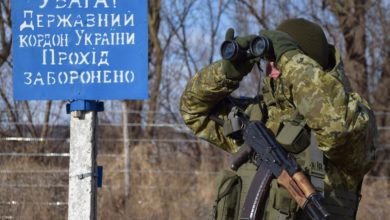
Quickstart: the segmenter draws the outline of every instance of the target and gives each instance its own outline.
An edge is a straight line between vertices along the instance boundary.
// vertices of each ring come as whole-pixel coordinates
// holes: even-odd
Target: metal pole
[[[125,195],[127,200],[129,193],[130,169],[129,171],[130,165],[129,150],[130,144],[128,134],[128,110],[126,102],[124,101],[123,103],[122,101],[123,119],[123,142],[124,148],[123,152],[124,156],[124,170],[125,170],[124,175]]]
[[[74,101],[67,105],[67,113],[71,112],[70,135],[70,150],[69,154],[70,158],[69,167],[69,177],[68,220],[93,220],[97,219],[97,197],[98,171],[96,163],[97,150],[96,145],[96,136],[97,114],[98,111],[103,111],[104,107],[102,102],[83,100],[78,101]]]

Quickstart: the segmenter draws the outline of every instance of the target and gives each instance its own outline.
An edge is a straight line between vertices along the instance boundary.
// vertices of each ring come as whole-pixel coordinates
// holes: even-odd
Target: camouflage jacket
[[[340,189],[354,192],[358,191],[364,175],[371,166],[374,158],[376,127],[372,112],[367,102],[357,94],[352,92],[347,78],[344,73],[342,61],[338,52],[334,49],[334,55],[336,63],[333,69],[325,71],[312,59],[299,51],[289,51],[282,56],[277,65],[282,74],[276,79],[265,78],[263,92],[269,94],[259,104],[268,111],[268,119],[266,125],[276,136],[285,120],[290,119],[296,110],[303,116],[308,127],[313,131],[318,143],[318,147],[324,154],[324,161],[326,169],[325,181],[325,189]],[[218,61],[201,70],[189,81],[181,98],[180,108],[183,119],[198,137],[202,138],[229,152],[236,152],[238,147],[235,141],[223,135],[223,128],[209,118],[211,113],[222,119],[226,119],[230,109],[228,102],[225,97],[239,86],[239,81],[227,79],[223,71],[222,62]],[[297,154],[297,162],[303,167],[305,162],[298,159],[301,155]]]

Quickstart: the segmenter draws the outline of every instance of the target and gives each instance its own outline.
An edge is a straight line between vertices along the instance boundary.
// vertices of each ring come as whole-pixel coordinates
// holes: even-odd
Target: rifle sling
[[[263,214],[270,187],[271,182],[274,177],[271,171],[263,164],[261,164],[258,169],[255,175],[251,184],[242,209],[241,213],[240,220],[258,220],[262,219]]]

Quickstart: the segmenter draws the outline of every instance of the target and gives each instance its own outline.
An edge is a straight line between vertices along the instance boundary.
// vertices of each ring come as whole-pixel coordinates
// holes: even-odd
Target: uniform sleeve
[[[223,127],[219,125],[214,121],[209,118],[210,114],[216,115],[218,117],[225,120],[230,111],[229,106],[225,97],[235,90],[239,85],[239,80],[233,80],[227,79],[222,69],[222,64],[220,61],[214,63],[209,66],[202,69],[189,81],[181,97],[180,104],[180,111],[185,123],[195,134],[197,136],[208,141],[229,152],[235,152],[238,148],[233,139],[228,138],[223,135]]]
[[[307,124],[314,132],[320,148],[328,158],[337,160],[346,153],[344,147],[347,140],[348,130],[347,118],[348,102],[348,94],[345,90],[343,85],[339,79],[331,74],[323,71],[319,65],[309,57],[297,51],[289,51],[281,57],[278,66],[282,73],[282,78],[284,81],[293,97],[294,103],[300,114],[304,116]]]

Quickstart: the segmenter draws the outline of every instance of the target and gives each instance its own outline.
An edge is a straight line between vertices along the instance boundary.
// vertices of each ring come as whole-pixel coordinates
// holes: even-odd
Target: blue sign
[[[12,0],[13,37],[13,72],[14,100],[97,100],[120,99],[146,99],[148,95],[148,41],[147,0]]]

